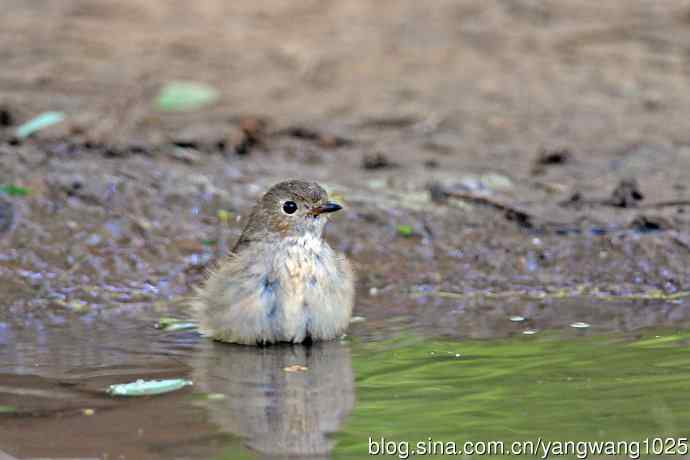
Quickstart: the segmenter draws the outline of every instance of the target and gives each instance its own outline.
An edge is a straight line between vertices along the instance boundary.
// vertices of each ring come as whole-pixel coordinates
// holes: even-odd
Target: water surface
[[[191,332],[165,332],[153,328],[156,317],[139,313],[79,317],[4,318],[0,331],[0,444],[2,451],[17,458],[73,457],[151,459],[332,458],[364,458],[373,439],[398,443],[487,441],[566,440],[643,440],[647,438],[688,435],[690,423],[690,335],[685,327],[618,331],[564,327],[523,334],[528,328],[505,317],[505,329],[514,331],[500,338],[439,337],[432,328],[403,325],[397,320],[356,323],[346,339],[312,346],[245,347],[212,343]],[[103,393],[108,384],[167,377],[190,378],[195,386],[167,395],[129,399],[112,398]]]

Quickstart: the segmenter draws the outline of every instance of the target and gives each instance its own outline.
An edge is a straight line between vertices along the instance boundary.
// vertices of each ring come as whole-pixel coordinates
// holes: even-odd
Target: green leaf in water
[[[397,226],[397,230],[398,234],[404,237],[409,237],[413,235],[413,230],[412,226],[404,224]]]
[[[163,317],[156,323],[155,327],[162,330],[167,331],[175,331],[192,330],[197,328],[196,324],[192,322],[186,321],[180,319],[169,317]]]
[[[188,111],[197,110],[214,102],[219,98],[219,94],[216,89],[208,85],[202,83],[186,81],[175,81],[167,84],[162,87],[155,101],[155,108],[162,111]]]
[[[227,399],[226,395],[222,393],[195,393],[190,396],[190,400],[201,401],[218,401]]]
[[[142,396],[163,394],[181,389],[187,386],[193,385],[192,381],[185,379],[147,380],[138,379],[137,381],[124,384],[118,384],[110,385],[107,391],[109,395],[118,396]]]
[[[180,321],[179,319],[170,317],[161,317],[156,325],[156,328],[160,328],[163,329],[175,323]]]
[[[5,194],[9,196],[16,197],[24,197],[31,193],[29,189],[12,184],[0,186],[0,194]]]
[[[15,133],[18,138],[23,139],[28,137],[37,131],[61,122],[66,118],[63,112],[48,111],[50,112],[45,112],[28,121],[17,127]]]
[[[178,322],[173,324],[172,324],[164,329],[166,331],[185,331],[196,330],[197,328],[197,324],[190,322]]]

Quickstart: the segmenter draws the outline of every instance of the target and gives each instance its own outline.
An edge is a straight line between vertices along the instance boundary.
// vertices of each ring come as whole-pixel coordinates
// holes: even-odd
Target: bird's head
[[[268,238],[280,238],[297,237],[309,235],[317,237],[321,236],[325,224],[330,214],[341,209],[341,205],[328,200],[328,193],[317,183],[298,180],[289,180],[275,185],[264,194],[255,207],[244,230],[238,245],[239,247],[252,241]]]

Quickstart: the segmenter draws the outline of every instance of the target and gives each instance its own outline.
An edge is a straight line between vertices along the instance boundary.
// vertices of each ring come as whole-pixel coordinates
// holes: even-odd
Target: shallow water
[[[400,321],[355,324],[345,340],[311,346],[242,347],[211,343],[191,332],[166,332],[154,329],[155,317],[118,315],[111,318],[82,316],[38,320],[5,318],[0,333],[0,444],[2,451],[16,458],[240,459],[245,458],[363,458],[384,437],[393,457],[406,457],[417,442],[455,442],[458,449],[467,441],[502,441],[507,448],[513,441],[564,440],[578,441],[643,440],[687,436],[690,423],[690,367],[689,334],[685,328],[603,333],[592,329],[556,328],[527,336],[506,317],[506,327],[517,329],[512,336],[496,339],[464,339],[436,337],[429,329],[400,327]],[[126,399],[111,398],[103,392],[109,384],[148,378],[187,377],[195,386],[166,395]]]

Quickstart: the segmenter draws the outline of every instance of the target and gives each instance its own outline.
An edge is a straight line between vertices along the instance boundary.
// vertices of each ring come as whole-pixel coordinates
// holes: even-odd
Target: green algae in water
[[[544,440],[603,441],[618,440],[639,441],[654,437],[687,437],[690,419],[690,350],[687,346],[690,334],[674,332],[648,335],[637,341],[627,341],[620,337],[582,337],[564,340],[545,332],[534,336],[519,336],[513,339],[480,341],[424,340],[408,337],[381,342],[353,343],[353,365],[355,369],[357,404],[353,413],[334,438],[338,441],[333,458],[366,458],[369,437],[413,444],[419,441],[453,441],[460,445],[465,441],[494,440],[510,445],[511,441]]]

